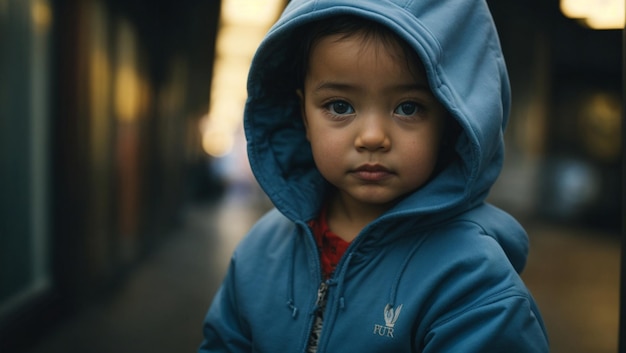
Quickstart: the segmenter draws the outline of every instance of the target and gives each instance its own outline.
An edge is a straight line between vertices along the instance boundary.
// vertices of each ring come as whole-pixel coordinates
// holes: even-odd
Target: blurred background
[[[288,1],[284,0],[0,0],[0,352],[194,352],[200,343],[203,317],[227,267],[231,250],[255,220],[270,207],[248,171],[241,123],[248,63],[258,43]],[[524,278],[539,303],[551,337],[553,352],[617,352],[618,332],[621,207],[622,41],[624,2],[617,0],[489,0],[510,72],[514,101],[507,135],[507,154],[503,173],[489,200],[516,216],[530,232],[531,251]]]

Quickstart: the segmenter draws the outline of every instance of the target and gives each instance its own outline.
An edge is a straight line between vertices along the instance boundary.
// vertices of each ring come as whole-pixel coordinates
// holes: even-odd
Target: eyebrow
[[[346,83],[327,81],[323,81],[314,88],[315,92],[326,90],[348,91],[352,91],[359,90],[357,86]],[[428,85],[424,83],[410,83],[406,84],[401,84],[390,87],[389,90],[394,91],[424,91],[431,92],[431,91]]]
[[[344,83],[335,82],[323,81],[315,87],[314,91],[333,90],[354,90],[357,88],[353,85],[352,85]]]

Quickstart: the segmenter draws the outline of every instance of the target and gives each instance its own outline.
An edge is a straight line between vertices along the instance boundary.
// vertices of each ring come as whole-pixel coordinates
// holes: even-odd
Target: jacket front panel
[[[319,352],[390,352],[495,352],[494,347],[507,347],[506,352],[547,352],[542,323],[533,301],[503,250],[489,231],[470,221],[458,219],[441,228],[407,230],[393,242],[383,245],[358,242],[350,247],[329,283],[328,301]],[[209,314],[217,312],[222,294],[229,293],[233,301],[232,312],[222,312],[219,318],[240,317],[239,327],[231,332],[246,332],[251,350],[233,350],[237,352],[304,352],[313,319],[318,284],[321,280],[316,250],[310,234],[304,227],[297,227],[274,210],[252,230],[235,253],[228,277]],[[215,335],[229,337],[223,321],[207,320],[212,323]],[[517,339],[519,327],[528,328],[522,333],[529,336],[524,347]],[[483,212],[496,212],[485,205]]]

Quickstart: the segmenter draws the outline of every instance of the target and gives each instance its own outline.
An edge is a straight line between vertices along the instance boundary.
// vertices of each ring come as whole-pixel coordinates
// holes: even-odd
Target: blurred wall
[[[513,99],[509,126],[506,133],[507,151],[503,173],[493,190],[492,200],[523,219],[533,219],[618,232],[621,225],[621,128],[622,114],[621,91],[622,30],[592,30],[579,21],[565,17],[559,7],[559,0],[489,1],[500,36],[510,75]]]
[[[191,166],[208,162],[198,143],[197,122],[208,109],[214,47],[220,7],[220,1],[187,1],[182,5],[171,1],[37,0],[0,0],[0,167],[0,351],[8,352],[40,334],[59,317],[80,309],[86,302],[106,295],[177,223],[179,215],[196,182],[218,194],[220,187],[190,174]]]

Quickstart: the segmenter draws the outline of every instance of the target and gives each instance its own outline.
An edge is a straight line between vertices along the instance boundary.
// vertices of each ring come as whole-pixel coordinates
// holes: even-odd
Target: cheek
[[[313,153],[316,160],[321,159],[333,159],[339,154],[340,150],[337,141],[332,138],[331,136],[312,133],[313,134],[309,134],[311,137],[310,141]]]
[[[307,127],[307,137],[312,146],[314,150],[319,151],[330,151],[338,149],[345,143],[345,136],[342,135],[342,133],[338,131],[318,123],[315,122]]]
[[[419,144],[413,147],[412,151],[408,151],[403,155],[401,159],[403,166],[399,167],[405,177],[405,180],[414,187],[419,187],[429,179],[435,170],[437,164],[438,158],[437,148],[431,145],[426,146]]]
[[[341,164],[341,159],[346,153],[342,148],[341,141],[331,134],[327,133],[319,133],[315,131],[311,131],[309,134],[311,137],[310,141],[313,154],[314,160],[319,170],[323,172],[338,168]]]
[[[433,169],[437,162],[440,150],[440,142],[438,138],[434,138],[431,134],[430,137],[424,137],[420,139],[413,139],[405,144],[401,147],[403,151],[402,156],[402,160],[407,161],[414,161],[413,167],[412,169],[426,171]]]

